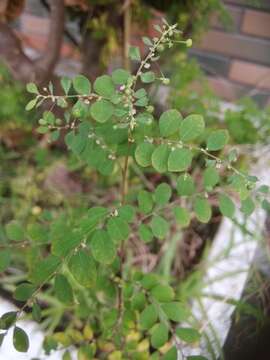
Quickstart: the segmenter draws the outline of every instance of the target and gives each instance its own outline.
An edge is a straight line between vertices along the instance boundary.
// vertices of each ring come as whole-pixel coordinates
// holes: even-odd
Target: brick
[[[23,14],[20,18],[20,26],[21,32],[25,33],[26,34],[36,34],[47,35],[48,33],[50,21],[48,18],[43,18],[32,15],[27,14]]]
[[[265,40],[252,37],[244,35],[224,33],[224,32],[213,30],[211,30],[204,36],[200,44],[198,44],[197,48],[207,51],[211,51],[215,53],[228,55],[236,57],[240,59],[258,62],[268,65],[270,65],[270,41]]]
[[[247,89],[244,87],[237,84],[234,84],[225,78],[209,77],[209,85],[216,95],[228,101],[233,101],[243,96],[244,93]]]
[[[27,48],[31,48],[39,52],[40,53],[42,53],[46,47],[47,41],[47,37],[45,36],[37,35],[33,35],[19,34],[23,42],[23,46]],[[61,49],[61,56],[65,58],[75,59],[79,59],[80,57],[78,50],[68,43],[63,43]]]
[[[242,31],[245,33],[251,34],[252,35],[266,37],[270,38],[270,13],[263,12],[251,10],[246,10],[244,15],[242,27]]]
[[[191,58],[194,57],[196,58],[202,67],[205,72],[211,75],[214,75],[227,76],[230,64],[230,59],[227,57],[221,55],[217,55],[200,51],[193,49],[189,51],[189,55]]]
[[[230,69],[229,76],[230,79],[246,85],[252,85],[261,88],[270,89],[270,67],[262,66],[261,65],[235,60],[237,61],[233,61]]]
[[[269,92],[261,91],[259,90],[254,92],[254,88],[247,86],[243,86],[232,82],[226,79],[219,78],[213,77],[209,77],[209,84],[212,89],[215,93],[217,95],[225,100],[232,102],[238,100],[243,97],[247,96],[251,98],[261,106],[263,107],[266,106],[269,101],[270,97]]]
[[[240,7],[231,5],[226,5],[225,8],[228,12],[230,17],[231,17],[231,23],[227,24],[225,24],[225,26],[219,21],[218,16],[214,15],[211,20],[211,24],[213,28],[220,29],[224,30],[228,32],[234,32],[238,30],[240,30],[242,22],[242,17],[244,13],[244,9]]]

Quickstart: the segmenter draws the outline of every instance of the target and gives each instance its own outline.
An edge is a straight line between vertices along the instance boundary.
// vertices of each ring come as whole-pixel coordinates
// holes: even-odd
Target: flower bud
[[[164,85],[169,85],[170,83],[170,79],[166,78],[164,78],[163,77],[162,82]]]
[[[165,48],[163,45],[158,45],[157,48],[158,53],[159,52],[163,52]]]
[[[192,45],[192,39],[190,38],[186,40],[186,45],[187,47],[191,47]]]

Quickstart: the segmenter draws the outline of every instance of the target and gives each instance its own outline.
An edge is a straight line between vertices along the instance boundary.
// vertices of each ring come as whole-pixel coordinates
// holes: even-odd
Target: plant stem
[[[130,64],[128,55],[130,39],[131,29],[131,1],[128,1],[125,7],[124,12],[124,37],[123,56],[123,60],[124,68],[127,70],[131,69],[130,68]]]
[[[123,277],[123,273],[124,253],[124,241],[122,241],[120,248],[119,254],[120,258],[120,267],[119,272],[120,282],[118,288],[118,326],[119,326],[122,320],[123,312],[123,290],[122,286],[123,280],[122,282]],[[128,180],[128,165],[129,157],[130,141],[128,141],[128,152],[126,156],[125,156],[123,172],[122,178],[121,193],[121,203],[122,207],[125,204],[126,200],[127,178]]]
[[[138,78],[140,75],[146,63],[147,64],[149,62],[154,55],[159,45],[162,44],[163,41],[170,32],[171,31],[175,28],[175,26],[171,26],[164,32],[163,32],[161,36],[155,44],[154,44],[145,58],[141,63],[136,73],[133,84],[133,89],[135,89]]]
[[[126,200],[127,184],[128,186],[127,182],[128,164],[129,158],[129,154],[127,154],[124,160],[124,164],[122,180],[121,191],[121,205],[124,205]],[[128,151],[129,153],[130,145],[130,140],[128,143]]]

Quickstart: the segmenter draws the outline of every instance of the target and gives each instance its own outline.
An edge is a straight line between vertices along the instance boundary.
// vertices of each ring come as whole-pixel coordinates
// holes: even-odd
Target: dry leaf
[[[89,4],[87,0],[65,0],[65,5],[68,6],[72,7],[75,6],[79,8],[84,11],[87,11],[89,8]]]
[[[6,21],[12,21],[21,15],[25,5],[25,0],[1,0],[0,5],[0,16],[1,20]]]

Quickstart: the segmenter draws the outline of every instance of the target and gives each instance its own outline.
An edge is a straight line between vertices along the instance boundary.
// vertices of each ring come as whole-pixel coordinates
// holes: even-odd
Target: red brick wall
[[[215,91],[217,93],[227,100],[232,101],[246,95],[254,97],[261,105],[269,104],[270,94],[270,0],[265,0],[257,1],[258,6],[252,5],[252,1],[236,0],[223,0],[233,20],[233,26],[225,30],[214,18],[211,30],[204,36],[199,44],[190,52],[191,56],[195,56],[206,70],[208,72],[211,85]]]

